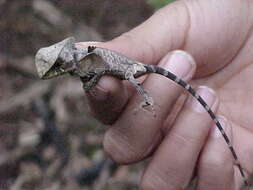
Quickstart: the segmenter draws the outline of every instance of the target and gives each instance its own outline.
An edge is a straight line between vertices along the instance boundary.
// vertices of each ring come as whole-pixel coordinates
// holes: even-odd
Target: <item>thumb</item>
[[[180,49],[185,50],[193,56],[199,66],[197,69],[197,76],[205,76],[214,72],[222,68],[227,64],[231,62],[240,51],[244,45],[252,30],[253,22],[248,22],[253,15],[249,1],[231,0],[216,1],[204,0],[200,1],[196,0],[181,0],[170,4],[159,10],[145,22],[135,28],[108,42],[99,44],[99,46],[120,52],[125,55],[147,64],[155,64],[171,50]]]
[[[246,22],[252,18],[253,14],[249,1],[231,0],[214,1],[206,0],[199,1],[197,0],[181,0],[170,4],[159,10],[156,13],[143,23],[130,31],[125,33],[109,42],[102,44],[103,47],[120,52],[125,55],[147,64],[155,64],[170,51],[177,49],[185,50],[193,56],[198,66],[196,74],[197,77],[206,76],[217,71],[230,63],[241,50],[250,34],[253,26],[253,22]]]
[[[137,60],[147,64],[155,64],[170,51],[174,49],[180,49],[183,45],[189,24],[189,17],[187,13],[187,9],[182,1],[177,1],[159,10],[152,16],[142,24],[131,30],[108,42],[101,44],[101,47],[107,48],[113,50],[120,52],[124,55],[131,57]]]

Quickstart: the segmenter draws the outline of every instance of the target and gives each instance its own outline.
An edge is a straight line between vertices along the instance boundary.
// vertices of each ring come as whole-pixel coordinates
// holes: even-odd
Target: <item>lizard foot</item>
[[[152,117],[156,117],[156,114],[153,102],[146,101],[142,101],[144,102],[141,102],[140,107],[143,111],[150,113],[154,116]]]
[[[156,117],[156,114],[153,102],[153,100],[150,96],[149,99],[144,100],[146,101],[141,102],[139,106],[138,107],[134,109],[134,115],[136,115],[139,110],[142,110],[150,114],[150,113],[154,116],[152,117]]]

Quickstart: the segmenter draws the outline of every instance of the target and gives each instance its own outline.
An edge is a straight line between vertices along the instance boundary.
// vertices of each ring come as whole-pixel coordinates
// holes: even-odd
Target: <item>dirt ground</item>
[[[78,41],[94,41],[109,40],[132,28],[147,19],[155,10],[144,0],[127,1],[123,0],[39,0],[0,0],[0,190],[59,190],[87,190],[131,190],[138,189],[138,185],[145,162],[131,166],[118,166],[105,156],[102,147],[103,135],[106,127],[88,115],[86,100],[79,80],[71,77],[62,77],[55,80],[41,81],[37,75],[34,63],[34,55],[39,48],[53,44],[69,36],[75,36]]]

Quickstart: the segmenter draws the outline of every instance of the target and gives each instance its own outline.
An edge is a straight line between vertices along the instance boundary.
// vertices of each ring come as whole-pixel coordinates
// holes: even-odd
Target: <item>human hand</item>
[[[253,73],[253,68],[252,64],[253,56],[251,48],[253,43],[253,3],[249,0],[242,1],[238,0],[223,0],[219,1],[205,0],[200,1],[196,0],[186,1],[175,2],[160,10],[144,23],[136,28],[109,42],[98,44],[98,46],[114,50],[147,64],[157,64],[173,72],[188,81],[194,86],[204,85],[210,87],[216,91],[216,96],[211,89],[201,87],[199,91],[203,98],[209,102],[216,114],[225,116],[222,121],[229,136],[232,141],[244,169],[249,175],[252,171],[253,165],[251,160],[253,152],[253,129],[251,125],[253,118],[250,114],[253,103],[251,99],[253,93],[252,89],[253,83],[250,79]],[[143,190],[156,189],[160,190],[167,189],[184,189],[195,174],[198,176],[198,189],[213,190],[239,189],[243,179],[234,165],[232,156],[222,137],[213,129],[213,135],[209,133],[212,124],[211,120],[207,114],[198,109],[196,103],[190,103],[191,99],[181,108],[184,97],[177,100],[183,89],[164,78],[153,74],[146,77],[143,82],[144,87],[154,99],[157,118],[152,117],[141,109],[134,115],[133,110],[139,106],[140,98],[128,84],[108,76],[103,77],[95,88],[87,95],[91,108],[92,113],[101,121],[112,126],[106,133],[104,140],[104,148],[113,159],[119,163],[133,163],[144,159],[152,155],[149,165],[142,178],[141,186]],[[181,51],[170,52],[177,49],[184,50],[190,54]],[[191,60],[190,53],[196,61]],[[191,80],[193,74],[195,78]]]

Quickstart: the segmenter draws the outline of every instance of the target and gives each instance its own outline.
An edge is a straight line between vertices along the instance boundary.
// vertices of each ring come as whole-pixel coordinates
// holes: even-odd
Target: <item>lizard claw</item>
[[[139,110],[143,110],[145,112],[150,113],[154,116],[152,117],[156,117],[155,107],[154,109],[154,107],[152,98],[151,98],[148,100],[144,101],[140,103],[140,106],[134,109],[134,115],[136,115]]]
[[[151,113],[153,116],[154,117],[156,117],[156,113],[155,110],[153,103],[146,101],[142,102],[142,104],[141,102],[140,107],[143,111]]]

